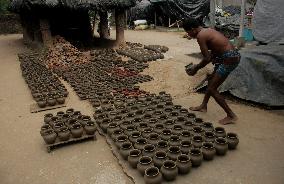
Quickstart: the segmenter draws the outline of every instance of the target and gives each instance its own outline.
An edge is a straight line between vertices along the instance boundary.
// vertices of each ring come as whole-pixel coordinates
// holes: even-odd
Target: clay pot
[[[100,124],[100,128],[104,131],[102,132],[107,133],[107,129],[109,125],[111,122],[112,121],[108,118],[105,118],[105,120],[104,118]]]
[[[141,150],[136,149],[132,149],[134,150],[131,150],[128,157],[128,161],[131,167],[133,168],[137,168],[137,164],[138,164],[140,157],[141,159],[142,153],[141,155]]]
[[[172,135],[169,140],[168,142],[169,146],[179,146],[181,141],[179,136],[175,135]]]
[[[186,130],[182,131],[182,132],[180,136],[180,138],[182,141],[187,140],[191,140],[191,135],[190,131]]]
[[[191,159],[192,165],[193,167],[197,167],[201,165],[202,164],[203,156],[201,150],[197,148],[192,148],[194,149],[191,149],[189,154]]]
[[[68,141],[71,135],[70,131],[67,127],[63,127],[61,128],[60,128],[58,132],[58,136],[60,141]]]
[[[140,125],[140,124],[142,121],[142,119],[140,118],[135,118],[132,120],[132,124],[136,126]],[[146,125],[147,125],[147,124],[146,123]],[[145,128],[145,127],[144,126],[144,128]],[[140,130],[139,129],[139,131],[140,131]]]
[[[184,122],[183,126],[182,124],[183,129],[190,131],[193,129],[193,123],[191,121],[187,121],[185,122]]]
[[[228,149],[228,144],[227,140],[221,137],[215,139],[215,144],[214,144],[216,151],[217,155],[225,155],[227,153]]]
[[[141,137],[141,133],[138,131],[133,131],[129,138],[130,142],[132,142],[134,144],[135,143],[137,139]]]
[[[185,121],[186,123],[186,118],[182,116],[178,116],[175,122],[176,122],[177,125],[183,125],[184,123]]]
[[[81,124],[77,123],[73,125],[72,124],[71,132],[73,137],[76,138],[80,138],[83,134],[83,128]]]
[[[208,142],[214,142],[215,140],[215,136],[214,132],[206,132],[204,133],[205,141]]]
[[[157,125],[156,123],[153,131],[159,134],[161,134],[164,129],[164,125],[160,123],[157,123]]]
[[[153,145],[157,145],[157,144],[160,139],[159,135],[156,133],[151,133],[148,138],[148,143]]]
[[[119,125],[121,129],[126,130],[127,126],[131,125],[131,122],[127,120],[125,120]]]
[[[167,152],[168,148],[168,142],[163,140],[162,140],[158,142],[157,145],[157,149],[158,151],[162,151]]]
[[[155,153],[153,159],[154,165],[160,169],[162,166],[165,160],[166,162],[167,158],[167,153],[164,151],[158,151],[156,152]]]
[[[41,128],[40,134],[43,135],[43,133],[47,130],[52,129],[50,125],[48,124],[44,124]]]
[[[202,136],[198,135],[194,135],[196,136],[193,136],[192,141],[192,145],[196,148],[200,148],[202,145],[203,141],[204,141]]]
[[[137,169],[142,176],[144,176],[145,172],[146,169],[150,167],[154,166],[153,162],[151,157],[146,156],[142,156],[139,160],[138,164],[137,165]]]
[[[124,160],[128,160],[127,159],[129,155],[131,150],[133,150],[133,147],[131,143],[129,142],[125,142],[121,145],[120,150],[120,154]]]
[[[193,131],[193,135],[197,135],[202,136],[202,135],[204,131],[201,127],[197,126],[194,126],[192,130]]]
[[[57,134],[51,129],[49,129],[47,130],[42,133],[42,136],[44,140],[46,143],[47,144],[51,144],[55,143],[56,137],[57,139]]]
[[[158,119],[152,118],[148,121],[148,126],[154,128],[157,123],[158,123]]]
[[[180,174],[186,174],[190,172],[192,165],[190,158],[188,155],[183,154],[178,156],[176,164],[177,164],[178,170]]]
[[[172,129],[174,126],[174,122],[175,124],[174,120],[170,119],[169,119],[164,122],[165,128],[170,129]]]
[[[42,99],[41,98],[38,102],[37,100],[37,106],[38,104],[39,108],[44,108],[48,105],[47,104],[46,100]]]
[[[178,169],[174,161],[168,160],[164,162],[162,167],[161,168],[161,172],[163,176],[164,179],[168,181],[172,181],[175,180],[178,174]]]
[[[132,135],[131,134],[135,131],[136,131],[136,129],[134,125],[130,125],[128,126],[127,126],[125,131],[124,132],[128,137]]]
[[[138,127],[137,125],[137,130],[141,132],[144,132],[142,131],[146,128],[148,128],[148,127],[147,123],[139,123]]]
[[[70,108],[66,110],[66,114],[69,114],[71,117],[74,113],[74,109],[72,108]],[[77,110],[76,115],[81,115],[80,111],[78,111]]]
[[[142,137],[147,138],[148,138],[151,133],[153,133],[153,128],[145,128],[142,133]]]
[[[114,131],[119,129],[119,128],[118,124],[113,122],[114,123],[109,123],[107,130],[107,134],[110,136]]]
[[[135,148],[141,150],[143,150],[145,145],[147,144],[147,139],[143,138],[138,138],[136,141],[136,143],[134,145]]]
[[[121,148],[122,144],[128,141],[128,137],[125,135],[121,135],[119,136],[118,136],[115,142],[115,144],[119,150]]]
[[[189,140],[183,140],[185,141],[181,141],[181,146],[180,144],[181,150],[181,152],[184,154],[188,154],[190,150],[191,146],[191,141]]]
[[[93,135],[95,133],[96,129],[95,123],[92,121],[88,121],[84,127],[85,131],[87,135]]]
[[[56,104],[56,99],[55,99],[52,97],[51,97],[47,99],[47,105],[51,106],[55,106]]]
[[[164,129],[166,130],[163,130],[161,135],[161,139],[167,141],[169,140],[172,134],[172,131],[168,129]]]
[[[222,127],[216,127],[214,133],[215,133],[215,137],[218,137],[216,138],[221,137],[225,138],[226,137],[226,133],[224,128]]]
[[[59,104],[64,104],[65,102],[65,98],[63,97],[58,97],[60,98],[56,98],[56,102]]]
[[[49,113],[47,114],[45,114],[44,117],[44,121],[45,123],[49,123],[50,122],[52,117],[53,117],[53,114]]]
[[[180,135],[183,130],[183,127],[180,125],[174,125],[173,129],[172,130],[172,134],[176,135]]]
[[[238,145],[239,141],[237,134],[233,133],[229,132],[231,133],[227,133],[227,136],[228,148],[232,150],[232,149],[236,149],[237,145]]]
[[[162,174],[160,173],[158,168],[156,167],[150,167],[145,170],[144,180],[146,184],[161,184],[162,182]]]
[[[156,150],[155,146],[151,144],[146,144],[148,145],[145,145],[142,152],[143,156],[147,156],[153,158],[154,154],[155,154],[155,150]]]
[[[169,159],[174,160],[172,161],[176,161],[178,156],[181,154],[181,150],[180,150],[179,146],[173,146],[169,147],[167,154]]]
[[[216,153],[215,147],[214,147],[213,143],[209,142],[204,142],[202,145],[201,151],[202,151],[203,156],[204,160],[212,160],[214,157]]]
[[[64,123],[63,123],[60,121],[59,121],[55,123],[54,124],[53,126],[55,131],[58,132],[60,128],[64,127],[65,126]]]
[[[116,141],[117,137],[121,135],[125,135],[124,134],[122,129],[118,129],[114,131],[111,135],[112,140],[115,141]]]
[[[212,123],[208,122],[204,122],[202,126],[203,130],[208,132],[213,131],[214,131],[214,128]]]

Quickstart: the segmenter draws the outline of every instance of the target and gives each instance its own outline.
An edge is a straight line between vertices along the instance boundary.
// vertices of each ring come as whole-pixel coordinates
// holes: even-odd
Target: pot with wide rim
[[[178,174],[178,169],[175,162],[170,160],[168,160],[164,162],[162,167],[161,168],[161,172],[163,176],[163,178],[167,181],[171,181],[175,180]]]

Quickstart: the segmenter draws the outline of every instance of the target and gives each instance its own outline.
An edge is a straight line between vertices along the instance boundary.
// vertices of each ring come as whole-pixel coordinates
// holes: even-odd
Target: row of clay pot
[[[96,126],[89,116],[87,116],[81,115],[80,111],[75,111],[72,109],[67,109],[66,114],[62,111],[57,112],[57,113],[56,117],[51,114],[46,114],[44,118],[44,124],[41,128],[41,129],[40,133],[47,145],[48,144],[53,144],[56,142],[62,142],[70,140],[72,138],[81,138],[84,134],[89,135],[94,135],[94,134],[96,130]]]

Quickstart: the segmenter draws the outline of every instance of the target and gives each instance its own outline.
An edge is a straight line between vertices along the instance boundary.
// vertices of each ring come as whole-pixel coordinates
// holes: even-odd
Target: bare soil
[[[0,176],[2,184],[27,183],[84,183],[107,184],[119,183],[123,184],[132,182],[123,172],[112,153],[104,138],[98,135],[98,141],[89,141],[60,148],[50,153],[47,153],[42,139],[39,132],[45,112],[31,114],[29,110],[30,104],[34,103],[29,90],[22,77],[17,57],[17,53],[24,51],[25,47],[22,43],[22,35],[0,36],[0,120],[1,124],[0,135]],[[284,143],[284,114],[283,110],[269,111],[229,101],[229,104],[239,117],[237,124],[225,126],[226,130],[238,133],[240,140],[238,149],[229,153],[224,157],[217,157],[213,161],[205,163],[198,169],[193,169],[191,173],[185,176],[183,183],[202,184],[206,183],[211,184],[243,183],[252,184],[282,184],[284,180]],[[196,63],[200,61],[198,44],[193,40],[182,39],[182,33],[172,33],[149,31],[126,31],[126,41],[139,42],[145,44],[158,44],[168,46],[170,49],[165,60],[150,63],[150,67],[143,72],[152,76],[156,80],[140,85],[144,89],[151,92],[165,91],[172,94],[175,102],[187,108],[193,105],[199,105],[202,99],[203,94],[193,93],[191,89],[193,85],[198,83],[212,69],[212,65],[202,70],[194,77],[187,76],[183,67],[191,62]],[[66,84],[70,93],[67,105],[68,107],[60,109],[65,110],[70,107],[80,110],[85,114],[92,115],[93,111],[89,103],[79,99],[70,87]],[[209,104],[208,113],[196,113],[205,120],[212,122],[215,126],[219,125],[217,121],[226,115],[212,98]],[[52,110],[50,112],[54,113],[59,110]]]

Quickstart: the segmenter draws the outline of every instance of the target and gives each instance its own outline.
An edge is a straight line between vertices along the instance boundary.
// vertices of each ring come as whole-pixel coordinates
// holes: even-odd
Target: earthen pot
[[[138,165],[137,163],[137,168],[139,172],[143,177],[145,173],[145,171],[146,169],[150,167],[154,166],[153,162],[151,157],[146,156],[142,156],[139,160]]]
[[[214,144],[216,151],[217,155],[225,155],[227,153],[228,149],[228,144],[227,140],[221,137],[215,139],[215,144]]]
[[[189,154],[191,159],[192,165],[193,167],[197,167],[201,165],[202,164],[203,156],[201,150],[198,148],[195,148],[191,149]]]
[[[164,162],[162,167],[161,168],[161,172],[163,176],[164,179],[168,181],[172,181],[175,180],[178,174],[178,170],[177,166],[175,162],[170,160],[168,160]]]
[[[43,135],[44,132],[50,129],[52,129],[50,125],[48,124],[44,124],[41,128],[40,134]]]
[[[164,162],[165,161],[166,161],[168,157],[167,158],[167,153],[164,151],[156,151],[154,155],[153,160],[155,166],[160,169],[162,166]]]
[[[179,173],[182,174],[186,174],[190,172],[192,165],[190,158],[188,155],[182,154],[183,155],[179,155],[176,162],[178,169]]]
[[[87,135],[93,135],[95,133],[96,129],[95,123],[92,121],[88,121],[84,127],[85,131]]]
[[[215,131],[214,132],[216,137],[219,138],[217,137],[221,137],[225,138],[226,137],[226,133],[224,128],[222,127],[215,127]]]
[[[145,170],[144,180],[146,184],[161,184],[162,182],[162,175],[157,167],[150,167]]]
[[[188,154],[190,150],[191,146],[191,141],[189,140],[183,140],[185,141],[181,141],[181,146],[180,144],[181,152],[184,154]]]
[[[196,148],[200,148],[201,147],[204,140],[202,136],[198,135],[194,135],[196,136],[193,136],[192,141],[192,145]]]
[[[127,136],[131,136],[131,135],[135,130],[136,132],[136,129],[134,125],[129,125],[126,127],[126,131],[125,129],[124,132]]]
[[[173,136],[170,136],[170,138],[168,142],[169,146],[179,146],[181,141],[179,136],[175,135],[171,135]]]
[[[115,142],[115,144],[119,150],[121,148],[122,144],[128,141],[128,137],[125,135],[121,135],[119,136],[118,136]]]
[[[212,142],[212,144],[215,140],[215,136],[214,132],[206,132],[204,133],[205,141],[208,142]]]
[[[202,136],[204,132],[204,131],[201,127],[197,126],[194,126],[192,130],[193,134],[193,135],[197,135]]]
[[[56,104],[56,99],[55,99],[52,97],[51,97],[47,99],[47,104],[50,106],[55,106]]]
[[[128,161],[131,167],[133,168],[137,168],[137,163],[138,165],[139,160],[142,156],[141,150],[137,149],[132,149],[134,150],[131,150],[128,157]]]
[[[61,128],[60,128],[58,132],[58,136],[60,141],[68,141],[71,135],[70,131],[67,127],[63,127]]]
[[[111,122],[112,121],[108,118],[104,118],[106,119],[103,119],[101,123],[99,124],[101,129],[102,129],[104,133],[107,133],[107,129],[109,125]]]
[[[44,117],[44,121],[45,123],[49,123],[50,122],[52,117],[53,117],[53,114],[49,113],[47,114],[45,114]]]
[[[38,104],[39,108],[44,108],[48,105],[47,104],[46,100],[42,99],[38,101],[37,102],[37,106]]]
[[[153,133],[153,128],[147,127],[149,128],[145,128],[142,133],[142,137],[147,138],[148,138],[151,133]]]
[[[158,119],[152,118],[148,121],[148,126],[154,128],[157,123],[158,123]]]
[[[201,151],[202,151],[203,156],[204,160],[212,160],[214,157],[216,153],[216,151],[213,143],[209,142],[204,142],[202,145]]]
[[[160,140],[157,144],[157,151],[162,151],[167,152],[168,148],[168,142],[163,140]]]
[[[212,123],[208,122],[204,122],[202,126],[202,127],[206,133],[207,130],[207,132],[214,131],[214,128]]]
[[[187,140],[191,140],[191,135],[190,131],[186,130],[184,130],[183,132],[182,130],[180,137],[181,141]]]
[[[148,128],[148,127],[147,123],[139,123],[138,127],[137,125],[137,130],[141,132],[144,132],[142,131],[146,128]]]
[[[64,104],[65,103],[65,99],[62,95],[61,97],[56,98],[56,102],[59,104]]]
[[[141,137],[141,133],[138,131],[133,131],[129,138],[130,142],[132,142],[134,144],[135,143],[137,139]]]
[[[131,122],[127,120],[125,120],[119,125],[121,129],[126,130],[127,126],[131,125]]]
[[[172,130],[172,134],[176,135],[180,135],[183,130],[183,127],[180,125],[174,125],[173,129]]]
[[[136,149],[143,150],[145,145],[147,145],[147,139],[143,138],[138,138],[134,144],[134,146]]]
[[[191,121],[188,121],[184,122],[183,126],[182,124],[183,129],[190,131],[192,131],[194,125],[193,124]]]
[[[57,139],[57,134],[51,129],[49,129],[47,130],[42,133],[42,136],[44,140],[46,143],[47,144],[51,144],[55,143],[56,137]]]
[[[173,119],[169,119],[164,122],[165,128],[170,129],[172,129],[173,128],[175,123]]]
[[[66,110],[66,114],[69,114],[71,117],[74,113],[74,109],[72,108],[70,108]],[[77,110],[76,115],[81,115],[80,111],[78,111]]]
[[[159,134],[155,133],[151,133],[148,138],[148,143],[153,145],[157,145],[157,144],[160,139]]]
[[[76,138],[80,138],[83,134],[83,128],[81,124],[77,123],[73,125],[72,124],[71,132],[73,137]]]
[[[169,159],[175,161],[177,160],[177,158],[181,153],[180,147],[178,146],[173,146],[169,147],[167,154]]]
[[[153,131],[156,133],[161,134],[164,129],[165,129],[163,124],[159,123],[157,123],[157,125],[156,123]]]
[[[233,133],[229,132],[231,133],[227,133],[227,136],[228,148],[232,150],[232,149],[236,149],[237,145],[238,145],[239,141],[237,134]]]
[[[111,136],[112,140],[115,142],[118,136],[123,135],[125,135],[122,129],[118,129],[114,131]]]
[[[129,142],[125,142],[121,145],[120,150],[120,154],[124,160],[128,160],[127,159],[129,155],[131,150],[133,150],[133,147],[131,143]]]
[[[161,138],[163,140],[168,141],[172,135],[172,131],[170,129],[166,129],[162,131]]]
[[[142,155],[145,156],[147,156],[153,158],[153,157],[155,153],[156,147],[155,146],[151,144],[146,144],[148,145],[145,145],[142,151]]]
[[[117,123],[113,122],[111,123],[109,123],[107,130],[107,134],[110,136],[114,131],[120,129]]]

